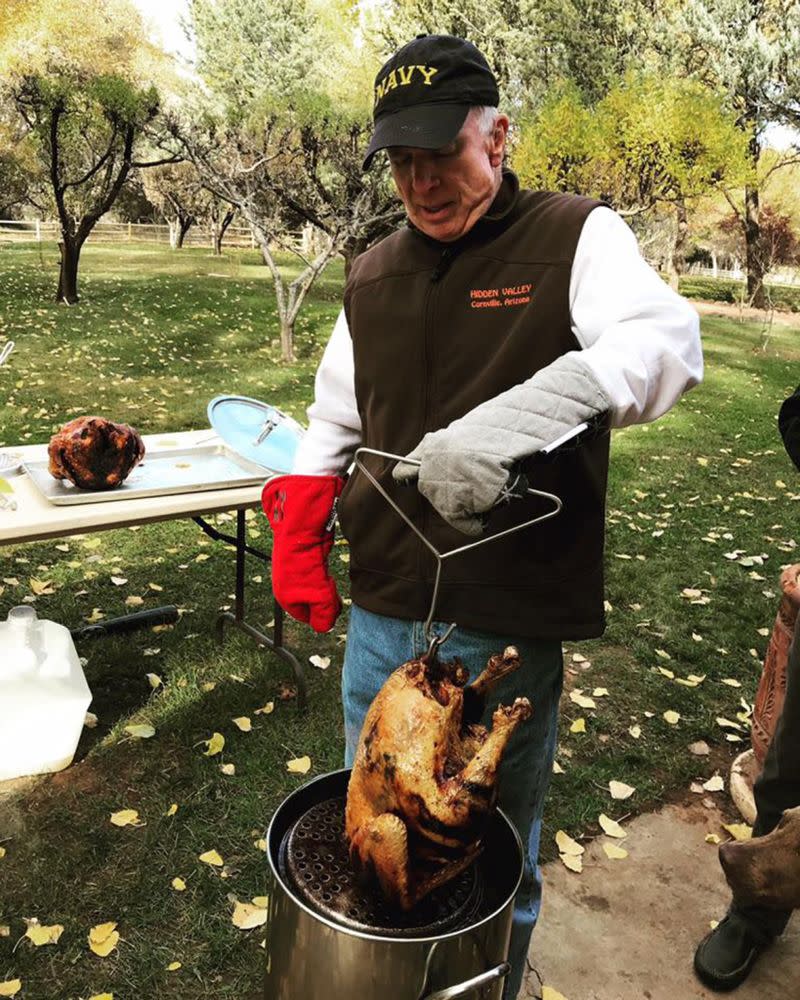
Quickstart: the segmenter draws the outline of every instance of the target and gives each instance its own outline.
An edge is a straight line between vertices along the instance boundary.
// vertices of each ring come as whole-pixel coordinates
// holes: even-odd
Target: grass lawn
[[[207,540],[192,522],[171,522],[5,549],[0,552],[0,616],[32,595],[31,579],[50,583],[34,603],[39,614],[74,626],[93,614],[122,615],[131,596],[148,607],[174,600],[184,611],[175,627],[81,644],[98,726],[84,730],[74,766],[0,798],[0,981],[21,978],[24,1000],[75,1000],[109,992],[118,1000],[260,997],[263,927],[243,932],[231,924],[232,905],[267,893],[267,863],[260,842],[274,807],[295,787],[340,765],[343,743],[338,702],[345,619],[325,638],[290,622],[286,639],[304,659],[316,653],[331,658],[327,670],[308,665],[310,710],[301,718],[288,694],[289,670],[236,632],[220,647],[213,638],[213,618],[233,598],[233,553]],[[752,702],[777,604],[779,570],[798,558],[795,538],[800,487],[776,430],[778,404],[796,387],[800,349],[797,328],[777,325],[766,352],[758,352],[760,325],[710,317],[703,320],[707,380],[659,422],[614,434],[607,540],[608,629],[603,639],[567,646],[568,687],[596,697],[594,709],[564,698],[558,760],[563,771],[553,779],[543,843],[544,857],[554,857],[553,835],[561,827],[577,838],[596,835],[602,811],[616,819],[689,795],[690,781],[723,774],[747,739],[746,708]],[[144,433],[206,427],[206,402],[223,391],[258,396],[303,419],[317,363],[338,308],[342,270],[333,266],[313,291],[298,328],[296,365],[281,364],[271,284],[255,253],[230,251],[220,259],[199,248],[172,253],[152,247],[88,245],[82,256],[79,306],[53,306],[57,252],[53,245],[0,248],[0,340],[15,339],[18,348],[0,375],[0,445],[45,440],[63,421],[90,410],[131,422]],[[272,614],[264,569],[254,561],[248,571],[249,616],[264,623]],[[96,957],[86,944],[92,926],[114,920],[122,939],[108,958]],[[25,937],[25,917],[65,927],[57,945],[36,947]],[[142,826],[118,828],[108,818],[120,809],[137,809]],[[254,512],[248,530],[256,545],[270,545],[266,521]],[[606,788],[612,778],[636,787],[633,797],[614,803]],[[331,561],[345,592],[347,545],[336,546]],[[136,721],[156,727],[153,739],[132,739],[123,729]],[[313,761],[309,775],[289,774],[286,761],[306,755]],[[221,755],[205,757],[206,740],[216,731],[227,739]],[[709,757],[695,757],[686,747],[699,739],[711,745]],[[197,857],[214,848],[225,866],[212,868]],[[232,720],[250,717],[253,731],[243,733]],[[570,724],[583,717],[586,733],[570,733]],[[740,724],[741,730],[720,727],[719,716]],[[669,709],[680,714],[676,724],[663,719]],[[717,864],[711,847],[704,863]]]

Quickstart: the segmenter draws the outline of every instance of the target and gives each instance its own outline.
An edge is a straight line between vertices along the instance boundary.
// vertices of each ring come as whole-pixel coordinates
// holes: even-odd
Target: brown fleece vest
[[[483,402],[524,381],[564,353],[581,348],[571,330],[568,295],[572,263],[582,226],[597,202],[577,196],[519,190],[515,175],[508,172],[489,212],[457,244],[441,244],[408,227],[392,235],[356,259],[345,291],[344,304],[353,342],[356,396],[366,447],[402,455],[412,451],[426,432],[440,429]],[[530,485],[560,495],[564,505],[558,517],[444,562],[434,619],[457,622],[460,627],[515,636],[573,639],[597,636],[603,632],[603,543],[609,438],[600,436],[534,470]],[[358,470],[348,481],[339,506],[340,525],[351,546],[352,599],[367,610],[402,619],[425,620],[430,607],[435,567],[433,555]],[[390,474],[395,463],[367,455],[367,466],[438,551],[445,552],[474,540],[447,525],[413,486],[396,486]],[[543,500],[525,499],[504,504],[491,517],[487,534],[521,523],[550,507]]]

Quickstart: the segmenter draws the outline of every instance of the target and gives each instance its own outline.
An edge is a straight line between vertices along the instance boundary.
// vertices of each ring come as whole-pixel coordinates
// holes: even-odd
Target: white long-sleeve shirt
[[[611,401],[611,427],[621,427],[655,419],[673,406],[684,392],[702,380],[703,362],[697,311],[667,285],[641,256],[636,238],[625,222],[613,210],[599,206],[588,215],[578,240],[570,277],[569,298],[572,331],[582,348],[582,355]],[[292,472],[305,474],[342,474],[348,467],[361,440],[361,423],[355,399],[353,349],[345,315],[342,309],[316,374],[314,401],[308,409],[309,427],[298,448]]]

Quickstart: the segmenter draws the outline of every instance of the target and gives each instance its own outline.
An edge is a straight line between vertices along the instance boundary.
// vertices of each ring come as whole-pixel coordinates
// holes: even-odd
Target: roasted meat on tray
[[[121,485],[133,469],[144,457],[145,447],[141,437],[132,427],[96,416],[83,416],[66,423],[51,439],[48,447],[49,471],[56,479],[67,479],[77,487],[88,490],[109,490]]]
[[[352,863],[357,871],[376,880],[387,900],[409,911],[426,894],[457,876],[477,857],[486,826],[496,802],[496,785],[501,757],[516,726],[533,714],[529,700],[521,698],[494,711],[491,731],[479,724],[488,691],[504,676],[520,666],[519,652],[512,645],[489,659],[486,669],[468,686],[468,671],[457,658],[449,662],[427,661],[426,657],[406,662],[391,674],[371,704],[364,722],[348,788],[345,825]]]

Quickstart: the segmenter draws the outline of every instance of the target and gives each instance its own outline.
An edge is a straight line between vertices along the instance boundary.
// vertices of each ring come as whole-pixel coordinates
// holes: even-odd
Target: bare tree
[[[294,326],[306,294],[332,258],[348,250],[350,255],[395,227],[402,215],[383,178],[355,182],[355,162],[348,177],[336,171],[340,139],[329,140],[312,129],[299,130],[272,114],[258,128],[236,124],[205,121],[203,126],[173,123],[173,135],[180,142],[185,156],[192,161],[209,190],[238,210],[250,227],[274,282],[283,359],[294,361]],[[292,233],[298,222],[309,221],[321,233],[316,253],[305,254]],[[293,254],[301,264],[300,273],[290,281],[282,273],[276,250]],[[359,137],[350,134],[351,157],[357,154]]]

